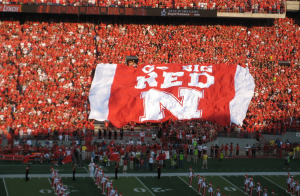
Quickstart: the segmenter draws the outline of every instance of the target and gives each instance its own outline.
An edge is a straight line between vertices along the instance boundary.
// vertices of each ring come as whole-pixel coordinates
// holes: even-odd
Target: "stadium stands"
[[[78,135],[82,135],[82,130],[93,130],[93,122],[88,121],[89,108],[88,97],[94,69],[97,63],[123,63],[127,54],[139,56],[139,64],[148,63],[200,63],[204,62],[215,63],[236,63],[249,68],[256,81],[255,95],[252,100],[244,126],[238,129],[253,132],[260,130],[271,133],[283,133],[288,129],[300,130],[299,119],[299,65],[300,38],[299,15],[292,15],[284,19],[266,20],[241,20],[213,19],[202,20],[190,19],[188,23],[183,18],[176,21],[169,19],[159,19],[155,21],[149,18],[138,18],[130,17],[118,18],[118,22],[112,22],[110,17],[103,17],[99,23],[87,17],[78,22],[76,17],[68,16],[62,23],[61,18],[53,16],[43,16],[43,22],[33,18],[23,19],[8,19],[1,21],[0,38],[1,42],[0,79],[0,132],[8,135],[8,126],[15,135],[20,137],[30,135],[39,136],[51,134],[57,135],[64,134],[72,136],[75,130]],[[290,65],[280,66],[277,61],[290,61]],[[214,127],[221,130],[227,131],[228,127]]]

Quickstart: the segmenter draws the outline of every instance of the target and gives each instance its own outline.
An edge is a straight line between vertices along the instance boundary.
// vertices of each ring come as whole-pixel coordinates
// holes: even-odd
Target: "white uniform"
[[[94,172],[95,166],[94,168],[94,163],[90,163],[89,165],[90,177],[94,177]]]
[[[211,185],[208,190],[208,193],[211,195],[213,195],[213,189]]]
[[[110,195],[108,196],[114,196],[115,192],[113,189],[110,191]]]
[[[268,196],[267,192],[265,192],[264,191],[263,196]]]
[[[260,196],[262,190],[261,189],[260,185],[258,185],[256,189],[257,195]]]

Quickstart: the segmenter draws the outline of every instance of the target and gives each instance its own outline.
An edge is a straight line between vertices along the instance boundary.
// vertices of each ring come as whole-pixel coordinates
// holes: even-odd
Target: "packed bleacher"
[[[285,1],[277,0],[261,0],[263,1],[251,0],[244,1],[238,0],[233,1],[201,0],[82,0],[29,0],[1,0],[0,3],[1,4],[42,5],[70,6],[90,6],[109,7],[132,8],[152,8],[181,9],[187,9],[210,10],[216,10],[219,12],[245,13],[245,12],[260,13],[281,14],[285,13],[286,3]]]
[[[170,136],[190,132],[193,138],[200,134],[202,139],[212,129],[218,132],[227,132],[231,129],[250,132],[261,131],[265,133],[280,134],[284,133],[287,129],[300,130],[299,119],[299,67],[300,33],[299,16],[293,15],[284,19],[260,20],[243,20],[209,19],[202,21],[191,19],[188,23],[183,19],[179,19],[175,22],[170,19],[159,19],[155,21],[148,18],[119,18],[117,22],[112,22],[109,17],[104,17],[98,22],[87,17],[78,22],[77,18],[67,17],[62,23],[61,18],[49,15],[44,17],[43,22],[33,18],[25,19],[21,24],[20,19],[11,17],[1,21],[0,38],[1,42],[0,79],[0,134],[5,134],[9,138],[28,138],[39,139],[43,138],[56,139],[67,135],[71,138],[76,137],[85,137],[89,129],[94,131],[93,122],[88,120],[89,108],[88,96],[94,70],[97,63],[124,63],[125,56],[139,56],[139,64],[154,63],[236,63],[249,68],[256,81],[255,94],[251,102],[243,127],[220,127],[211,122],[200,121],[197,129],[188,128],[187,124],[175,121],[173,127],[166,130]],[[290,65],[281,66],[277,63],[282,60],[291,61]]]

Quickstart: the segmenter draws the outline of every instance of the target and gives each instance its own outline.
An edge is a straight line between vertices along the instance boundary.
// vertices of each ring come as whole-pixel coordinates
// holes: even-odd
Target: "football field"
[[[124,176],[120,177],[116,180],[112,177],[108,178],[113,181],[113,187],[117,188],[124,196],[128,195],[133,196],[155,196],[174,195],[178,196],[185,195],[198,195],[198,189],[197,178],[193,178],[192,187],[188,187],[189,179],[187,176],[180,175],[174,176],[168,176],[165,174],[161,179],[157,179],[157,176],[144,176],[126,177]],[[54,189],[51,188],[51,178],[47,177],[33,177],[27,182],[22,178],[3,178],[0,182],[0,195],[15,196],[23,195],[24,196],[46,196],[44,195],[54,196]],[[236,196],[245,195],[243,183],[244,179],[244,175],[225,175],[221,176],[215,175],[205,175],[206,182],[208,183],[212,182],[214,190],[218,187],[220,188],[220,192],[232,196]],[[68,186],[68,190],[70,196],[78,196],[87,195],[92,196],[101,195],[101,189],[96,187],[94,179],[89,177],[77,177],[75,182],[71,177],[64,177],[62,176],[62,182]],[[285,182],[287,177],[283,175],[253,175],[254,179],[254,182],[260,181],[262,188],[267,187],[269,195],[273,189],[277,195],[287,195],[286,190],[287,186]],[[295,176],[296,180],[300,180],[299,176]],[[256,195],[255,190],[253,195]]]
[[[287,187],[286,182],[287,174],[288,170],[284,170],[282,166],[282,159],[261,159],[253,160],[233,159],[227,161],[223,167],[219,167],[216,160],[209,160],[210,165],[209,169],[202,169],[201,163],[196,164],[184,162],[184,168],[173,170],[168,167],[170,163],[166,163],[166,167],[162,169],[162,178],[158,180],[156,171],[143,171],[129,170],[127,175],[122,175],[122,167],[120,167],[119,175],[119,179],[115,180],[113,170],[114,166],[112,164],[104,173],[109,176],[109,180],[113,180],[113,187],[118,189],[124,196],[161,196],[170,195],[174,196],[193,195],[198,195],[198,177],[193,177],[192,187],[188,186],[189,181],[188,174],[190,165],[192,166],[196,175],[200,175],[205,177],[207,185],[211,182],[215,191],[219,186],[220,192],[228,196],[237,196],[246,195],[244,192],[244,175],[247,173],[250,178],[251,174],[254,178],[255,187],[257,186],[257,182],[260,181],[262,190],[267,187],[269,196],[273,189],[278,196],[287,195],[286,191]],[[25,182],[25,164],[6,162],[0,164],[0,196],[41,196],[50,195],[54,196],[54,189],[51,188],[51,181],[50,168],[51,164],[31,164],[30,175],[29,173],[30,180]],[[87,163],[85,163],[83,168],[77,168],[76,173],[76,180],[72,181],[72,165],[67,165],[53,166],[59,171],[58,174],[61,175],[63,184],[68,186],[69,196],[86,196],[101,195],[102,190],[96,187],[94,178],[89,177]],[[294,179],[300,180],[299,160],[294,160],[291,164],[291,170],[289,170]],[[258,194],[254,191],[253,196]]]

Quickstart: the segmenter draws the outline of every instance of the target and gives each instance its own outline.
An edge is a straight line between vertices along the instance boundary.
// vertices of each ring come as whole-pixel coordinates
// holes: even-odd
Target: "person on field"
[[[189,187],[192,187],[192,182],[194,175],[194,173],[192,167],[190,167],[189,176]]]
[[[223,157],[224,159],[223,151],[221,151],[219,157],[219,161],[218,166],[222,165],[223,167]]]
[[[257,195],[257,196],[261,196],[261,194],[262,190],[260,184],[260,180],[259,182],[258,180],[256,189]]]
[[[75,178],[76,168],[76,164],[74,164],[73,167],[73,181],[77,180]]]
[[[118,179],[118,175],[119,165],[117,163],[114,169],[115,169],[115,179]]]
[[[28,164],[25,170],[25,174],[26,172],[25,177],[25,181],[28,181],[29,180],[28,176],[30,168],[30,165]]]
[[[213,196],[214,191],[212,186],[212,182],[210,182],[208,190],[209,196]]]
[[[289,166],[290,160],[290,156],[287,152],[287,154],[285,158],[285,165],[284,169],[288,168],[289,171],[290,169],[290,164]]]
[[[196,175],[198,176],[198,194],[202,194],[201,193],[202,184],[203,180],[200,175]]]
[[[206,184],[204,176],[203,175],[202,182],[202,196],[205,196],[206,190],[207,185]]]
[[[206,152],[203,156],[203,165],[202,169],[204,169],[204,165],[206,165],[206,169],[208,169],[207,165],[207,161],[208,157]]]
[[[248,190],[248,186],[249,180],[247,174],[246,173],[244,183],[245,190],[244,191],[246,195]]]
[[[288,173],[286,182],[288,187],[288,188],[286,192],[289,193],[290,193],[290,187],[291,179],[289,171]]]
[[[161,164],[160,166],[159,161],[157,165],[158,179],[162,178],[161,177]]]
[[[250,188],[249,196],[252,196],[254,185],[253,178],[250,178],[249,183],[249,190]]]
[[[94,172],[95,164],[94,165],[93,160],[91,160],[91,163],[89,165],[90,177],[93,177],[94,176]]]

